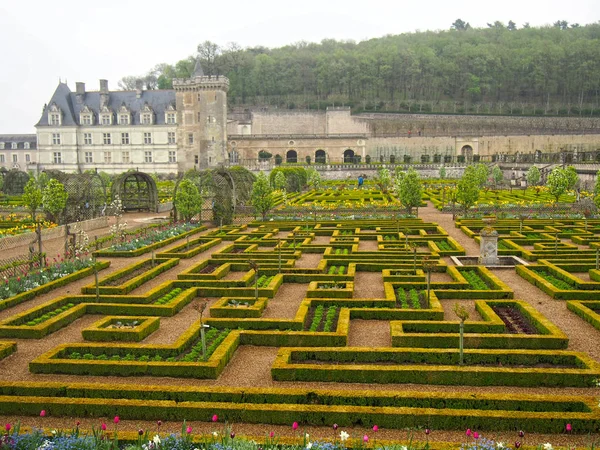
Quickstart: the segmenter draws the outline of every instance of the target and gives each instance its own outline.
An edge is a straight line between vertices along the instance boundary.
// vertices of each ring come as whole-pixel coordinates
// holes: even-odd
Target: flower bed
[[[82,330],[82,335],[85,340],[92,341],[127,341],[140,342],[159,328],[160,320],[158,317],[113,316],[111,316],[101,319],[101,320]],[[72,356],[71,359],[79,359]]]

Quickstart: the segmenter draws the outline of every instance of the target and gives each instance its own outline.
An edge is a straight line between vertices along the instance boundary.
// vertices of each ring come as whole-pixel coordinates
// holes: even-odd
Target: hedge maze
[[[34,340],[45,340],[60,331],[81,328],[80,336],[38,353],[27,365],[34,381],[0,381],[0,414],[37,415],[42,408],[54,415],[119,416],[124,419],[207,420],[215,413],[227,421],[288,425],[295,421],[317,425],[377,425],[392,428],[417,427],[493,430],[527,429],[539,433],[562,433],[567,422],[580,433],[600,431],[600,413],[595,385],[600,375],[600,365],[592,356],[569,348],[569,336],[525,299],[515,298],[514,291],[494,271],[481,266],[454,266],[449,256],[466,254],[462,245],[438,224],[417,219],[383,220],[362,219],[258,222],[207,230],[202,227],[134,251],[98,251],[98,284],[94,282],[93,267],[60,280],[63,286],[85,277],[77,291],[53,297],[47,285],[0,303],[5,312],[0,323],[0,367],[19,357],[19,348]],[[600,221],[498,220],[500,253],[520,256],[532,264],[515,269],[521,277],[555,299],[557,308],[566,306],[576,319],[600,329],[600,272],[596,258],[600,242]],[[271,366],[266,368],[269,387],[217,384],[242,349],[256,347],[274,348]],[[465,237],[477,241],[484,224],[480,219],[463,219],[455,223]],[[173,338],[168,344],[158,338],[166,320],[195,315],[170,332]],[[357,321],[387,332],[374,344],[356,328]],[[452,309],[465,304],[470,312],[463,329],[464,352],[460,355],[461,326]],[[455,386],[494,387],[494,391],[472,394]],[[411,389],[411,385],[446,387],[434,392]],[[76,321],[90,315],[100,316],[81,327]],[[518,394],[501,392],[503,387],[527,388]],[[95,378],[108,376],[122,378],[122,383]],[[576,395],[564,394],[565,387],[579,388]],[[341,383],[360,385],[360,389],[345,389]],[[176,378],[187,379],[185,384],[170,382]]]

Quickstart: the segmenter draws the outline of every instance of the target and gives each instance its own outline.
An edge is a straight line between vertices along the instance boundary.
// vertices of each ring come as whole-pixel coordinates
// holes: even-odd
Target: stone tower
[[[173,86],[176,96],[176,105],[178,121],[177,142],[179,171],[183,172],[194,168],[199,169],[204,169],[228,163],[226,123],[227,125],[227,93],[229,86],[229,79],[223,76],[205,76],[199,61],[197,60],[193,75],[188,79],[173,79]]]

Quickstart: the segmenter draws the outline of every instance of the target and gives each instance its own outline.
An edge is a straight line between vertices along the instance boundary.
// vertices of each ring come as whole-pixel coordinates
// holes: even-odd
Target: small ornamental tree
[[[526,176],[526,180],[528,185],[531,186],[537,186],[541,179],[541,175],[540,171],[537,166],[531,166],[528,170]]]
[[[477,202],[480,192],[479,176],[474,166],[468,166],[463,175],[457,184],[456,196],[456,200],[464,209],[466,214],[471,207]]]
[[[493,182],[495,187],[502,183],[504,177],[503,174],[502,170],[498,166],[494,166],[492,170],[492,176]]]
[[[62,183],[55,179],[50,179],[43,191],[42,200],[43,207],[46,212],[51,215],[52,219],[59,223],[61,215],[65,208],[67,203],[68,195]]]
[[[478,185],[480,188],[484,186],[487,182],[489,173],[489,169],[485,164],[479,163],[474,166],[475,174]]]
[[[30,212],[32,221],[36,221],[35,216],[36,212],[42,205],[42,192],[38,185],[37,181],[32,176],[27,183],[24,188],[24,193],[22,197],[23,202],[29,211]]]
[[[387,193],[392,184],[392,179],[389,170],[386,168],[380,168],[378,172],[376,181],[378,186],[383,193]]]
[[[287,180],[285,175],[282,171],[278,171],[275,176],[273,182],[274,188],[281,191],[285,189],[287,185]]]
[[[320,186],[322,181],[320,173],[315,169],[309,169],[308,171],[307,169],[308,185],[313,189],[319,189]]]
[[[445,179],[446,175],[446,170],[445,166],[441,166],[439,169],[439,178],[441,179]]]
[[[413,208],[417,208],[417,216],[418,214],[418,206],[420,205],[422,196],[422,187],[419,175],[412,167],[406,172],[398,172],[395,182],[395,191],[401,204],[409,211]]]
[[[561,196],[568,190],[569,183],[569,179],[566,173],[566,170],[559,167],[555,167],[548,176],[547,183],[546,183],[549,192],[555,199],[556,204]]]
[[[188,179],[183,179],[178,186],[175,198],[175,205],[185,222],[190,220],[195,216],[201,212],[203,200],[200,192],[195,183]]]
[[[600,170],[599,170],[596,175],[596,183],[594,189],[594,202],[599,209],[600,207]]]
[[[564,169],[564,173],[567,179],[567,190],[572,190],[576,188],[578,183],[579,179],[576,169],[572,166],[568,166],[568,167]]]
[[[251,200],[251,205],[255,208],[256,212],[262,215],[262,219],[266,221],[266,215],[273,206],[274,202],[273,197],[273,191],[269,183],[268,179],[263,172],[260,172],[252,187]]]

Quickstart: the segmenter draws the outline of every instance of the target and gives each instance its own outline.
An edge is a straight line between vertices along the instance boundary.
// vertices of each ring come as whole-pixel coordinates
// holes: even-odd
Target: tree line
[[[148,89],[171,89],[173,78],[187,78],[193,73],[195,58],[199,58],[206,75],[226,75],[230,81],[229,99],[232,106],[272,106],[292,108],[324,108],[328,106],[351,106],[356,111],[377,111],[516,114],[600,115],[600,22],[582,26],[559,20],[553,26],[532,27],[527,24],[519,28],[512,20],[506,25],[498,21],[488,24],[488,28],[474,28],[459,18],[448,30],[419,32],[385,36],[360,42],[327,39],[317,43],[300,42],[278,48],[255,47],[243,48],[234,43],[223,46],[207,41],[198,45],[197,54],[172,64],[160,63],[143,76],[127,76],[118,83],[122,89],[134,89],[136,81],[141,80]]]

